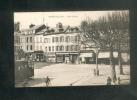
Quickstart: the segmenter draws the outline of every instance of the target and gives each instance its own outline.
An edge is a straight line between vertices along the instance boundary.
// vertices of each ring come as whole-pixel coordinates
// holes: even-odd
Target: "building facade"
[[[70,31],[72,32],[55,33],[49,34],[44,35],[44,51],[47,58],[47,61],[50,62],[65,63],[78,63],[78,59],[80,51],[79,40],[79,32],[77,31],[78,32],[74,31]]]
[[[28,28],[30,29],[21,30],[20,33],[20,48],[26,53],[33,56],[33,58],[37,61],[42,61],[58,63],[78,63],[79,56],[80,54],[79,35],[80,33],[78,28],[76,27],[65,26],[65,27],[60,23],[58,23],[55,28],[51,28],[44,26],[46,25],[40,25],[38,26],[32,25]]]
[[[77,27],[63,26],[62,23],[59,23],[55,25],[57,26],[53,28],[43,25],[37,25],[39,26],[31,25],[30,24],[29,29],[22,30],[18,32],[18,35],[15,31],[15,39],[16,43],[15,44],[16,48],[19,48],[23,50],[28,56],[32,56],[33,60],[38,61],[43,61],[53,63],[71,63],[75,64],[82,63],[95,63],[95,61],[97,50],[100,49],[96,47],[95,43],[91,43],[91,41],[87,41],[87,38],[85,37],[81,37],[83,36],[81,33],[79,28]],[[105,56],[106,56],[104,52],[100,52],[98,60],[99,59],[105,59],[105,62],[109,57],[106,58]],[[85,42],[86,39],[87,42]],[[85,40],[83,40],[84,38]],[[102,55],[103,54],[105,55]]]

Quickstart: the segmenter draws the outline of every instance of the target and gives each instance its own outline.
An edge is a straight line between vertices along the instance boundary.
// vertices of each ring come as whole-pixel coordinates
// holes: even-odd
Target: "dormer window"
[[[35,31],[35,30],[33,30],[32,32],[34,35]]]

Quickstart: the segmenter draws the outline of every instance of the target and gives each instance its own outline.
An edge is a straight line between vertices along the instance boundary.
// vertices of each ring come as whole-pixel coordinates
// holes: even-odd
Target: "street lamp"
[[[81,40],[80,42],[80,35],[78,33],[77,37],[78,35],[78,53],[79,51],[78,58],[78,64],[80,64],[80,48],[81,50],[80,44]]]
[[[99,76],[99,72],[98,63],[98,57],[100,48],[96,48],[96,67],[95,72],[96,76]]]

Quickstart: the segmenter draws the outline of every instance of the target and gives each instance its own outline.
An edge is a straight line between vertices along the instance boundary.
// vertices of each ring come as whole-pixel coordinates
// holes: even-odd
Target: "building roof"
[[[29,30],[34,30],[39,28],[43,26],[45,26],[45,24],[41,24],[41,25],[34,26],[28,29]]]
[[[75,26],[72,27],[68,26],[62,26],[62,28],[55,27],[53,28],[47,27],[49,28],[45,27],[45,28],[40,30],[40,31],[34,34],[38,35],[42,34],[45,35],[49,35],[60,34],[64,34],[65,33],[66,34],[75,33],[80,31],[79,27]],[[45,26],[45,24],[41,24],[41,25],[34,26],[28,29],[22,29],[21,32],[27,31],[26,32],[28,31],[35,30],[43,26]],[[58,31],[61,29],[62,29],[62,31]]]
[[[40,25],[34,26],[30,28],[26,29],[22,29],[21,31],[28,31],[37,29],[45,25],[46,24],[42,24]]]
[[[45,34],[47,32],[47,28],[45,28],[40,31],[36,33],[36,35],[43,34]]]
[[[67,26],[63,26],[62,30],[63,28],[63,31],[59,31],[57,27],[51,28],[54,29],[54,32],[45,32],[44,35],[50,35],[61,34],[65,34],[63,33],[67,34],[79,32],[80,31],[70,31],[71,29],[75,29],[79,27],[73,27]]]

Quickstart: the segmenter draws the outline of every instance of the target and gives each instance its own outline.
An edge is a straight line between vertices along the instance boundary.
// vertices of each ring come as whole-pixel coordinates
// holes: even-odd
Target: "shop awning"
[[[109,58],[110,57],[110,53],[108,52],[100,52],[98,56],[98,58]],[[113,52],[114,59],[115,58],[119,57],[118,56],[118,53],[117,52]]]
[[[81,52],[80,57],[93,57],[93,53],[82,53]]]
[[[69,55],[74,54],[80,54],[77,52],[58,52],[55,54],[60,55],[66,55],[71,54]]]

